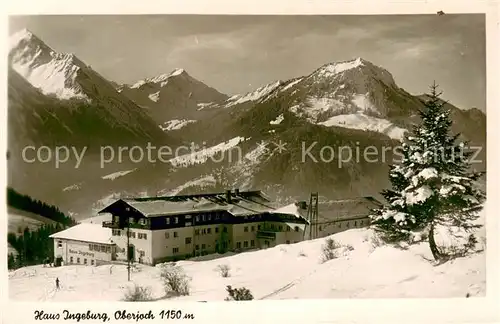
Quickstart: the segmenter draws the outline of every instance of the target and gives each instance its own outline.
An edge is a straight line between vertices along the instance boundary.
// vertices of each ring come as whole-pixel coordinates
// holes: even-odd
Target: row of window
[[[79,262],[81,261],[80,257],[77,257],[76,260],[76,264],[82,264],[87,265],[88,263],[87,264],[87,259],[85,258],[83,259],[83,263]],[[71,256],[69,262],[70,264],[74,264],[74,258],[75,257]],[[94,259],[90,259],[90,264],[93,265],[94,265]]]
[[[242,242],[236,242],[236,247],[237,249],[241,249],[242,247]],[[249,241],[244,241],[243,244],[243,248],[248,248],[249,246]],[[250,247],[255,247],[255,242],[256,241],[252,240],[250,242]]]
[[[112,231],[112,235],[115,236],[120,236],[122,235],[122,231],[117,229],[113,229]],[[140,239],[147,239],[147,234],[145,233],[137,233],[137,238]],[[132,231],[128,231],[128,236],[131,238],[136,238],[136,232]]]
[[[89,244],[89,249],[90,251],[101,252],[111,253],[111,246],[100,245],[94,244]]]
[[[270,224],[269,227],[270,229],[274,231],[274,230],[283,231],[283,226],[281,225]],[[249,228],[250,230],[250,232],[255,232],[255,226],[245,226],[244,228],[244,232],[249,232]],[[291,227],[287,226],[285,226],[285,231],[287,232],[291,231]],[[299,231],[299,227],[295,225],[294,229],[295,233]],[[257,231],[261,230],[261,225],[257,225]]]
[[[366,225],[366,223],[362,220],[360,221],[354,221],[354,227]],[[347,222],[345,225],[346,228],[349,228],[350,226],[350,222]],[[342,222],[339,222],[338,224],[338,228],[342,228]],[[322,226],[319,226],[319,231],[322,231]]]

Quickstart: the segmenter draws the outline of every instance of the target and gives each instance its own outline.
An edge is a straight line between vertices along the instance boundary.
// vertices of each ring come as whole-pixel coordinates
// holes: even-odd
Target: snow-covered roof
[[[150,217],[183,214],[198,212],[226,211],[235,216],[247,216],[265,213],[275,210],[275,206],[259,191],[245,191],[247,192],[231,193],[231,200],[228,201],[227,193],[221,193],[201,194],[173,196],[135,198],[124,198],[120,200],[135,209],[145,216]],[[109,212],[113,209],[113,205],[120,202],[117,201],[99,212],[100,214]]]
[[[302,213],[300,208],[296,203],[292,203],[292,204],[287,205],[277,209],[270,211],[270,213],[275,214],[284,214],[291,215],[295,216],[299,218],[304,218],[304,213],[303,211]]]
[[[112,232],[110,228],[106,228],[102,227],[102,224],[84,223],[79,224],[71,227],[62,231],[50,235],[51,238],[58,239],[63,239],[86,242],[92,243],[109,244],[113,244],[112,239]]]

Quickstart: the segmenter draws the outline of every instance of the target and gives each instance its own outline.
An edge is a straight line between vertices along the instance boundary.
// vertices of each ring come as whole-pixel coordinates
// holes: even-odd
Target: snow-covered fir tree
[[[476,185],[478,179],[482,176],[482,172],[470,171],[472,151],[467,148],[467,143],[458,141],[459,134],[454,135],[450,134],[451,120],[449,110],[445,109],[445,102],[439,98],[441,94],[437,92],[437,86],[435,82],[431,87],[430,99],[425,103],[425,108],[420,112],[421,122],[413,128],[412,134],[406,138],[402,146],[402,158],[400,164],[390,166],[389,176],[392,189],[381,192],[388,204],[373,211],[372,222],[376,230],[388,242],[410,241],[416,233],[428,234],[429,247],[435,260],[440,261],[444,256],[436,244],[434,236],[436,225],[452,226],[466,231],[481,226],[474,223],[485,199],[485,195]]]

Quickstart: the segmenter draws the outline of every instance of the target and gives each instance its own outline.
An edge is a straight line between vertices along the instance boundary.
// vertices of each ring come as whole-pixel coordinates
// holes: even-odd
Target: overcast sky
[[[174,16],[170,15],[124,16],[50,16],[10,17],[10,33],[22,28],[28,28],[56,51],[72,52],[104,76],[119,83],[133,83],[137,80],[169,72],[176,68],[183,68],[192,76],[228,95],[250,91],[257,87],[278,79],[284,80],[308,74],[325,63],[361,57],[387,69],[392,73],[398,85],[413,94],[423,93],[434,80],[442,87],[444,98],[463,108],[477,107],[484,111],[486,104],[485,20],[483,15],[347,16]]]

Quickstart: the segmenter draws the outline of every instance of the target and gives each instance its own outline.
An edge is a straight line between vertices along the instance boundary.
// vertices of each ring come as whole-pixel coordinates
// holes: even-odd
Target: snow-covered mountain
[[[55,119],[64,126],[65,134],[60,137],[71,142],[76,135],[88,136],[94,140],[97,134],[107,133],[105,138],[108,143],[114,132],[129,133],[131,136],[123,136],[129,140],[133,138],[140,140],[159,140],[164,138],[164,134],[157,127],[147,112],[139,108],[136,103],[117,92],[112,84],[73,54],[59,53],[51,48],[29,30],[24,29],[17,32],[10,37],[9,58],[10,73],[9,86],[9,106],[24,106],[24,109],[10,109],[10,113],[14,116],[22,112],[28,115],[16,118],[26,123],[33,119],[29,114],[33,115],[42,124],[38,126],[42,128],[37,134],[43,138],[44,133],[54,133],[53,125],[49,126],[45,124],[45,118]],[[35,128],[34,121],[30,126]],[[58,106],[57,110],[52,106]],[[11,136],[18,134],[14,132]]]
[[[30,140],[39,143],[78,143],[97,147],[106,143],[133,145],[148,142],[167,144],[174,150],[179,143],[194,147],[194,151],[181,150],[177,156],[166,156],[163,160],[145,165],[107,165],[104,171],[96,160],[86,169],[70,167],[56,169],[51,165],[21,164],[28,169],[21,168],[18,160],[11,159],[10,183],[23,185],[17,190],[74,212],[88,212],[95,206],[123,195],[157,195],[169,192],[182,193],[222,190],[229,188],[260,189],[279,200],[306,199],[310,191],[318,191],[329,198],[376,195],[387,185],[387,166],[394,156],[390,150],[373,163],[360,158],[345,159],[337,149],[348,146],[354,152],[362,152],[371,146],[382,152],[384,148],[396,147],[404,134],[418,118],[417,113],[426,97],[414,96],[400,88],[387,70],[361,58],[325,64],[309,74],[286,80],[272,81],[250,92],[229,97],[195,79],[182,69],[141,80],[131,85],[120,85],[105,79],[75,56],[58,54],[32,33],[23,30],[11,37],[9,88],[9,139]],[[449,104],[454,122],[453,129],[476,145],[483,146],[482,157],[486,156],[486,116],[480,111],[459,109]],[[304,148],[312,145],[311,154],[317,161],[303,154]],[[51,183],[42,189],[32,185],[33,181]],[[283,150],[278,149],[278,143],[284,143]],[[334,154],[325,154],[324,146]]]
[[[142,107],[148,108],[149,112],[159,126],[172,120],[181,119],[194,119],[203,118],[209,110],[200,111],[204,108],[208,108],[212,104],[222,102],[226,100],[227,96],[208,86],[202,82],[194,78],[183,69],[177,68],[171,72],[140,80],[131,85],[118,85],[117,91],[135,102]]]

